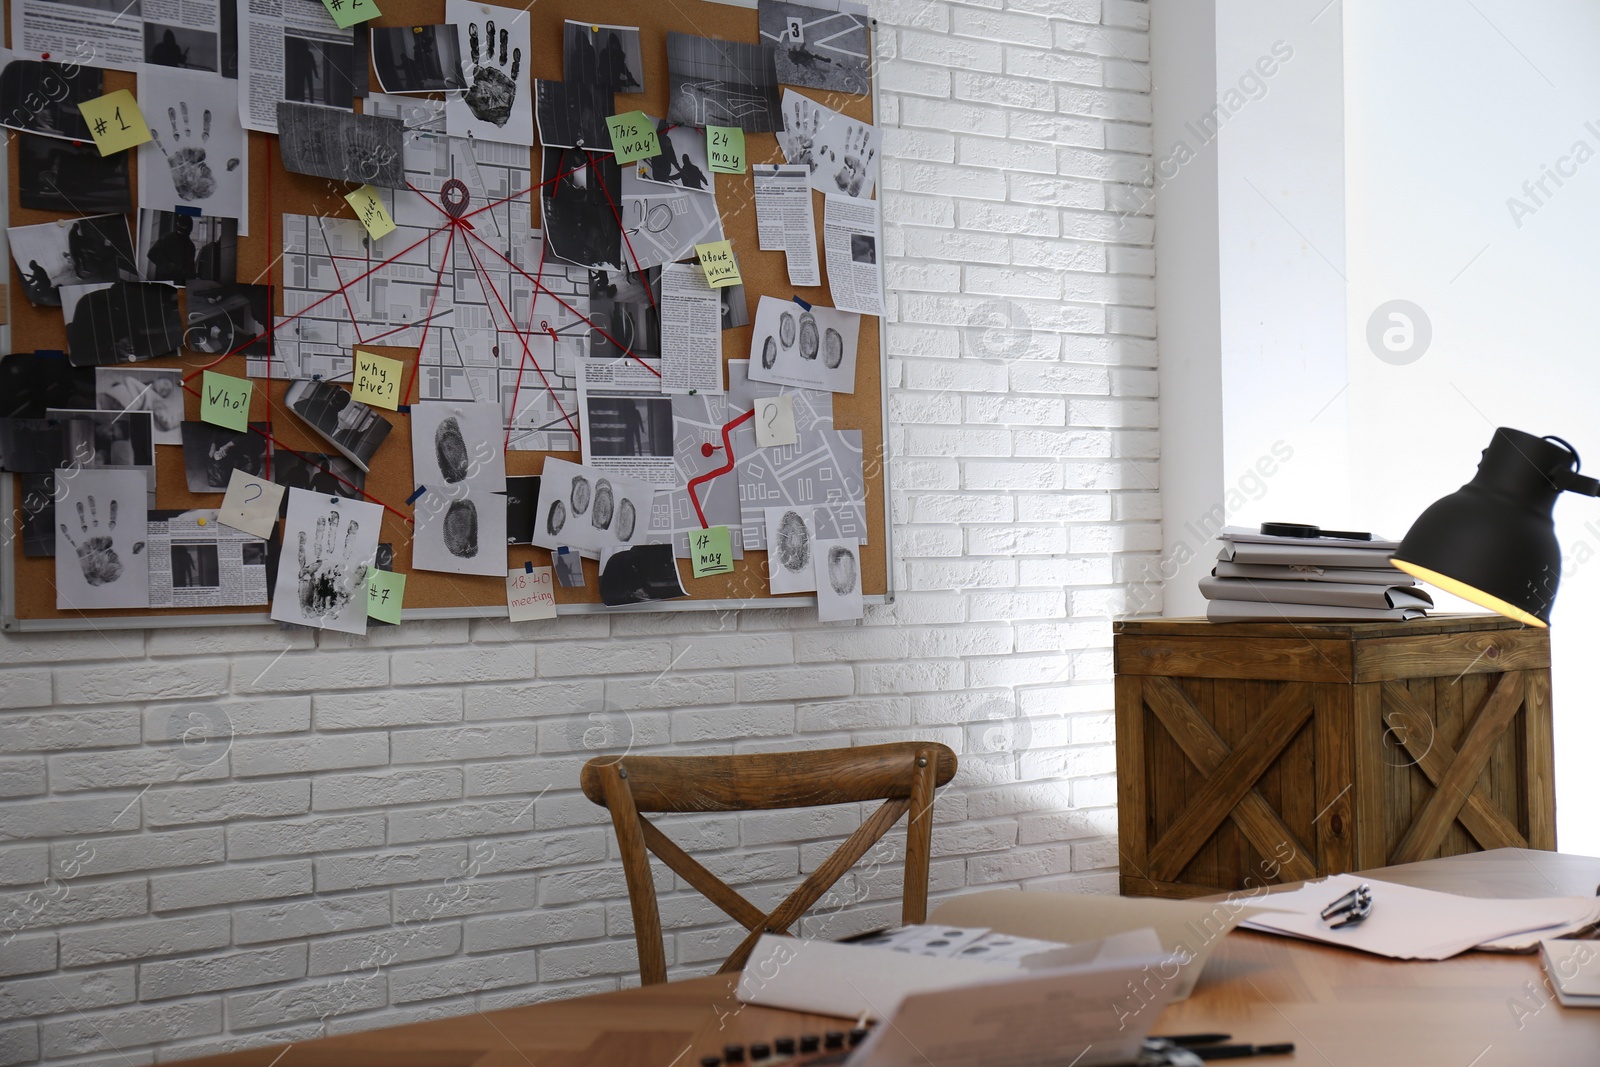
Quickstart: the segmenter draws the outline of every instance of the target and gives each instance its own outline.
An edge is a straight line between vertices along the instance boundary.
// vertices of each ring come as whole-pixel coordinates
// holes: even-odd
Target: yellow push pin
[[[197,521],[199,526],[204,526],[207,524],[207,520],[203,517],[199,517]]]

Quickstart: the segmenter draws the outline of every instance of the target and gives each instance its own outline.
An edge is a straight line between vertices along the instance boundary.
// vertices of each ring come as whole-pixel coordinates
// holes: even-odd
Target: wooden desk
[[[1215,952],[1192,998],[1164,1009],[1156,1033],[1223,1031],[1256,1043],[1291,1041],[1298,1047],[1293,1062],[1354,1067],[1417,1065],[1472,1067],[1600,1065],[1600,1010],[1562,1009],[1546,991],[1537,957],[1474,953],[1443,962],[1399,962],[1286,938],[1236,930]],[[767,1041],[786,1034],[848,1028],[839,1020],[738,1004],[730,976],[721,976],[548,1003],[185,1062],[235,1067],[698,1067],[699,1058],[732,1043]],[[1518,849],[1501,849],[1370,871],[1373,877],[1476,896],[1591,895],[1600,883],[1600,859]]]

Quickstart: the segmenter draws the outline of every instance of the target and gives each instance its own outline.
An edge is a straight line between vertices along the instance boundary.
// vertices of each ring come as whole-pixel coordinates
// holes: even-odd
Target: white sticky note
[[[754,416],[756,442],[759,447],[781,446],[797,443],[798,437],[793,408],[793,397],[786,395],[755,399]]]
[[[285,490],[284,486],[255,477],[234,467],[218,516],[219,522],[262,538],[269,538],[272,534]]]
[[[556,617],[555,583],[551,567],[535,567],[530,570],[525,568],[509,570],[507,574],[507,592],[510,621],[529,621]]]

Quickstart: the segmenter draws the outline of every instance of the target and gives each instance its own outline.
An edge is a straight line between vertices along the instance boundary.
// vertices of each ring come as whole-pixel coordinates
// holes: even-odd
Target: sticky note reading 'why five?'
[[[325,6],[339,28],[344,29],[381,15],[375,0],[322,0]]]
[[[710,287],[717,288],[740,284],[742,280],[738,264],[729,240],[724,240],[696,245],[695,249]]]
[[[732,572],[733,565],[730,528],[723,525],[690,531],[690,540],[693,577],[700,578]]]
[[[258,478],[236,468],[231,473],[229,484],[218,514],[218,522],[262,538],[271,536],[285,490],[284,486]]]
[[[399,361],[357,349],[355,353],[355,365],[352,383],[352,395],[355,400],[374,406],[392,410],[398,410],[400,388],[404,365]]]
[[[606,121],[617,163],[623,164],[660,155],[661,150],[654,122],[641,111],[632,111],[608,117]]]
[[[102,156],[109,156],[153,139],[135,99],[130,90],[122,89],[79,104],[79,109]]]
[[[202,420],[240,432],[248,431],[248,418],[253,387],[252,381],[210,371],[205,371],[202,382]]]
[[[397,227],[387,210],[378,191],[372,185],[364,185],[344,197],[372,239],[377,240],[394,231]]]
[[[393,624],[401,623],[401,612],[406,578],[405,574],[369,567],[367,574],[368,608],[367,613],[370,618]]]
[[[776,397],[758,398],[755,402],[753,417],[757,447],[769,447],[796,444],[798,437],[793,410],[793,399],[791,395],[785,394]]]
[[[743,128],[708,125],[706,129],[708,157],[711,171],[721,173],[743,173],[745,169],[745,141]]]
[[[510,620],[514,622],[552,618],[556,617],[555,583],[551,567],[536,567],[529,569],[509,570],[507,574],[507,596]]]

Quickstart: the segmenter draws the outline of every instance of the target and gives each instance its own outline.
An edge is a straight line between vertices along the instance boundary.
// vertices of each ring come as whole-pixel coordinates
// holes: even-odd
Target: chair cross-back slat
[[[925,921],[931,848],[931,808],[936,788],[952,779],[958,761],[948,746],[930,742],[905,742],[852,749],[722,756],[678,757],[599,757],[586,763],[581,778],[584,793],[594,802],[608,808],[617,837],[633,913],[642,982],[652,984],[666,981],[665,955],[649,852],[750,931],[721,968],[724,972],[740,969],[762,933],[784,933],[906,814],[907,824],[902,919],[906,924]],[[770,912],[762,912],[644,818],[642,813],[760,810],[821,806],[871,800],[883,801],[837,849]]]

